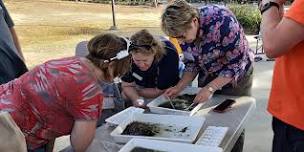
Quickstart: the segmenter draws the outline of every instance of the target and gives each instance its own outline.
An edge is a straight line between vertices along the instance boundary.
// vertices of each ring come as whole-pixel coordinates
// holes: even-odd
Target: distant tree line
[[[154,3],[155,0],[115,0],[116,5],[117,4],[126,5],[151,5],[149,4]],[[95,3],[102,3],[107,4],[111,3],[112,0],[67,0],[70,1],[86,2]]]
[[[257,4],[262,0],[187,0],[188,2],[193,3],[222,3],[227,4],[231,3],[242,4]],[[285,3],[290,4],[295,0],[287,0],[288,1]]]
[[[193,3],[203,3],[208,4],[212,3],[221,4],[229,4],[233,3],[238,4],[258,4],[259,1],[262,1],[260,0],[187,0],[188,2]],[[166,3],[169,1],[175,1],[173,0],[115,0],[116,5],[117,4],[124,5],[147,5],[156,6],[159,4]],[[111,3],[112,0],[66,0],[69,1],[87,2],[96,3],[102,3],[107,4]],[[287,0],[287,4],[291,4],[294,0]]]

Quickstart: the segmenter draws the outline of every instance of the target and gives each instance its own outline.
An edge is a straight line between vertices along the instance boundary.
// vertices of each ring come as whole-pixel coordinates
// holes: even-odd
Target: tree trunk
[[[156,9],[158,6],[158,0],[154,0],[154,5]]]

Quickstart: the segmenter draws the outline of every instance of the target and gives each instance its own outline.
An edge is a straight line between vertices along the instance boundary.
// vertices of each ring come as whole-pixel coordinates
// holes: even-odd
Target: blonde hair
[[[171,3],[173,4],[168,5],[164,11],[161,17],[161,27],[163,32],[167,35],[173,37],[177,37],[185,33],[189,28],[190,30],[191,26],[192,19],[200,17],[198,15],[198,10],[190,5],[190,4],[183,0],[177,0],[173,2]]]
[[[103,73],[106,80],[109,80],[111,77],[108,69],[109,65],[109,63],[105,62],[104,61],[114,57],[118,54],[117,53],[123,50],[127,49],[127,45],[124,39],[115,35],[115,34],[108,33],[106,34],[101,34],[96,36],[89,41],[87,46],[88,48],[89,54],[85,57],[87,58],[96,66],[101,69]],[[114,63],[113,64],[114,71],[113,76],[116,77],[121,76],[128,72],[131,66],[130,57],[126,57],[126,58],[110,61]]]
[[[130,39],[134,45],[134,46],[132,49],[131,53],[140,53],[148,55],[154,54],[155,55],[154,59],[157,61],[159,61],[163,56],[166,53],[164,48],[164,44],[152,36],[152,34],[150,34],[148,30],[144,29],[137,32],[133,35],[132,35]],[[147,47],[142,47],[144,46],[149,46]]]

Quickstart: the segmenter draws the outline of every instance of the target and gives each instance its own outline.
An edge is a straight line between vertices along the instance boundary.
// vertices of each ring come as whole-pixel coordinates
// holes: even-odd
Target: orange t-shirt
[[[304,71],[302,66],[304,65],[304,41],[302,41],[292,49],[288,51],[288,53],[276,59],[273,77],[272,87],[269,101],[268,110],[272,115],[284,122],[302,130],[304,130]],[[289,10],[284,16],[291,19],[304,26],[304,0],[295,0]]]

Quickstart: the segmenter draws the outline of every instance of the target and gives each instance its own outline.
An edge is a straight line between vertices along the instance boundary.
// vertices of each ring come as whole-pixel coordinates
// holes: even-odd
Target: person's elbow
[[[73,152],[85,152],[88,147],[89,146],[83,147],[85,146],[80,146],[74,145],[72,146]]]
[[[78,152],[85,152],[93,140],[95,135],[96,126],[96,122],[98,121],[83,121],[79,120],[81,121],[75,121],[74,124],[71,135],[71,145],[73,149],[73,151]]]
[[[281,56],[281,52],[280,54],[281,51],[282,53],[281,48],[277,47],[277,46],[271,43],[263,43],[263,48],[265,51],[266,56],[269,58],[276,58],[280,56]]]
[[[87,139],[86,144],[76,144],[72,142],[71,144],[73,151],[74,152],[85,152],[91,143],[92,143],[94,136],[90,137],[92,138]]]
[[[296,43],[294,42],[287,42],[287,40],[283,40],[279,37],[274,37],[272,36],[270,37],[266,35],[263,38],[263,48],[265,51],[266,56],[269,58],[277,58],[287,53],[292,47],[296,45]]]
[[[277,56],[275,52],[271,50],[274,50],[272,48],[268,48],[264,47],[265,53],[268,58],[276,58]]]

